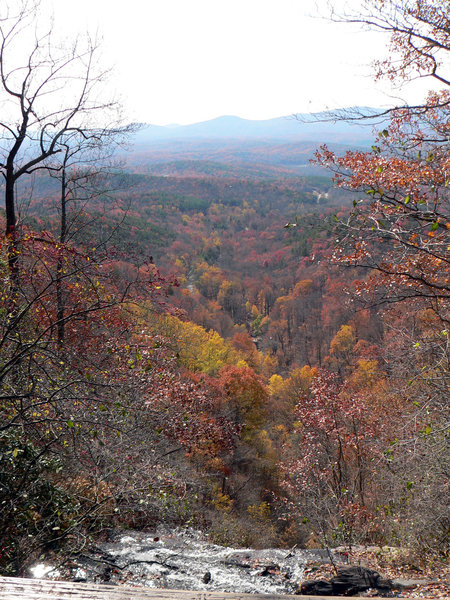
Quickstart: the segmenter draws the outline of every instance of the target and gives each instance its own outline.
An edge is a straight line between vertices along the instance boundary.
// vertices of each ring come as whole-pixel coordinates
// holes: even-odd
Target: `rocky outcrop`
[[[383,594],[387,593],[392,589],[392,585],[390,581],[381,577],[378,572],[361,566],[346,566],[338,568],[337,575],[328,581],[322,580],[314,580],[304,581],[301,586],[299,593],[302,595],[317,595],[350,596],[368,590],[369,588],[376,589],[378,593]]]
[[[139,532],[115,530],[108,531],[108,537],[78,556],[67,572],[67,577],[81,577],[88,582],[115,582],[119,584],[144,584],[148,587],[193,590],[209,592],[254,593],[271,595],[284,594],[294,594],[303,576],[305,565],[311,562],[322,565],[331,563],[327,550],[273,549],[259,549],[222,547],[208,542],[201,533],[190,530],[165,530],[161,528],[156,532]]]
[[[438,580],[432,579],[393,579],[391,583],[392,583],[392,589],[401,591],[415,588],[415,587],[438,583]]]

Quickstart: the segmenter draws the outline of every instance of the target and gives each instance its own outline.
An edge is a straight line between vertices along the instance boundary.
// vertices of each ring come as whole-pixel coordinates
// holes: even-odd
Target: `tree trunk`
[[[15,207],[15,183],[14,172],[12,164],[7,164],[5,179],[5,201],[6,223],[6,235],[8,242],[8,262],[10,277],[13,282],[18,279],[18,244]]]
[[[57,331],[58,345],[60,350],[64,344],[65,330],[65,324],[64,320],[65,312],[65,304],[63,295],[62,282],[63,269],[64,267],[62,257],[60,257],[57,262],[56,290],[57,294]],[[60,233],[60,242],[61,246],[65,243],[67,235],[67,192],[66,169],[66,165],[64,161],[61,178],[61,210]]]

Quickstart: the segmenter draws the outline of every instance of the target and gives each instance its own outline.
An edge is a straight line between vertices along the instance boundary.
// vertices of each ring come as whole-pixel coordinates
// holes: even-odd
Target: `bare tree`
[[[0,105],[3,113],[0,122],[0,171],[4,179],[4,191],[6,218],[6,234],[9,238],[8,264],[12,278],[18,278],[18,245],[19,239],[16,195],[15,188],[20,178],[41,169],[61,169],[64,161],[54,161],[57,155],[64,154],[73,141],[83,139],[83,148],[108,140],[124,131],[120,124],[118,105],[115,101],[103,97],[104,85],[108,72],[98,67],[99,44],[92,37],[76,38],[71,45],[62,46],[53,40],[52,26],[45,30],[40,27],[38,13],[41,0],[21,0],[18,8],[14,8],[16,3],[6,2],[0,10]]]
[[[43,32],[39,25],[40,0],[2,0],[0,8],[0,171],[4,179],[7,236],[0,236],[0,506],[0,573],[23,573],[26,565],[40,550],[79,533],[81,539],[95,520],[114,510],[119,483],[125,498],[129,491],[131,457],[124,455],[124,447],[141,451],[136,439],[142,434],[142,423],[151,415],[145,394],[153,387],[134,375],[129,360],[143,361],[139,348],[134,346],[134,323],[124,317],[123,304],[128,300],[151,296],[157,289],[155,272],[130,265],[131,277],[117,286],[106,253],[93,255],[92,242],[87,253],[87,230],[96,215],[87,215],[86,207],[118,182],[108,180],[116,146],[124,140],[131,128],[122,127],[118,103],[102,98],[108,72],[98,68],[98,43],[89,37],[76,39],[71,46],[57,44],[51,26]],[[53,231],[37,233],[19,222],[16,183],[39,171],[56,177],[59,184],[59,221]],[[136,499],[145,484],[138,467],[132,474],[139,490],[131,489]],[[147,450],[141,470],[151,473]],[[154,422],[148,419],[149,436],[154,440]],[[118,479],[118,458],[126,458]]]
[[[375,61],[377,78],[387,77],[398,85],[399,80],[406,81],[419,77],[431,77],[441,84],[450,85],[450,80],[445,70],[448,65],[448,58],[445,53],[449,51],[450,0],[363,0],[355,10],[344,8],[341,13],[337,12],[335,5],[328,2],[331,17],[334,21],[360,24],[372,30],[387,32],[391,37],[389,58]]]
[[[428,112],[444,109],[450,105],[450,97],[447,89],[450,84],[449,67],[450,0],[363,0],[353,8],[344,3],[328,0],[318,3],[323,7],[328,19],[336,23],[347,23],[359,25],[369,31],[377,31],[388,35],[390,39],[387,57],[373,60],[375,80],[388,79],[398,91],[406,84],[417,79],[431,79],[437,87],[441,87],[443,91],[428,95],[426,101],[415,104],[407,103],[399,99],[394,105],[386,109],[374,110],[362,109],[358,107],[329,111],[315,115],[314,121],[365,121],[373,125],[383,122],[397,111],[404,109],[417,118],[425,118]],[[448,142],[448,129],[440,132],[437,141]]]
[[[115,158],[115,149],[133,128],[128,126],[120,131],[106,131],[99,135],[86,136],[85,132],[71,131],[62,136],[59,145],[60,151],[49,166],[49,174],[58,181],[59,189],[57,229],[55,236],[60,246],[77,244],[78,248],[90,243],[90,252],[95,247],[98,258],[99,248],[105,248],[122,222],[117,223],[103,234],[99,231],[97,215],[98,209],[93,214],[91,207],[96,203],[106,202],[105,198],[111,199],[112,194],[116,191],[121,179],[117,174],[120,164]],[[61,347],[64,341],[65,317],[64,281],[65,277],[62,257],[58,257],[55,281],[57,296],[57,314],[58,342]],[[95,236],[94,242],[89,237],[89,232]]]

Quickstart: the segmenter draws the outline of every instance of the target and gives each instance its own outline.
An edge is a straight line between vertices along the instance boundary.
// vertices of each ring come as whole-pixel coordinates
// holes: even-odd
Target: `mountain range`
[[[331,120],[328,113],[292,115],[264,120],[249,120],[234,116],[223,116],[194,124],[161,126],[148,124],[143,125],[136,135],[135,141],[136,147],[142,147],[154,142],[169,141],[179,139],[253,139],[302,141],[331,142],[364,145],[370,142],[373,138],[373,128],[376,120],[370,119],[359,122],[350,122],[339,119]],[[362,108],[358,110],[370,115],[371,109]]]

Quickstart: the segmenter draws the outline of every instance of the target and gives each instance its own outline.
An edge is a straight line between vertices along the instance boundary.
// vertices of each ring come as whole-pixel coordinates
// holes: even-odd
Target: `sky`
[[[372,60],[385,54],[387,41],[383,34],[362,31],[355,25],[331,23],[317,14],[314,0],[119,0],[41,0],[54,10],[55,28],[59,35],[68,37],[89,30],[102,36],[103,62],[115,68],[110,84],[121,99],[128,120],[160,125],[193,123],[225,115],[234,115],[249,119],[265,119],[293,114],[358,105],[379,107],[393,104],[400,93],[384,84],[375,84],[370,66]],[[409,99],[422,97],[423,92],[412,89],[400,95]],[[350,6],[358,6],[358,0],[339,0]]]

